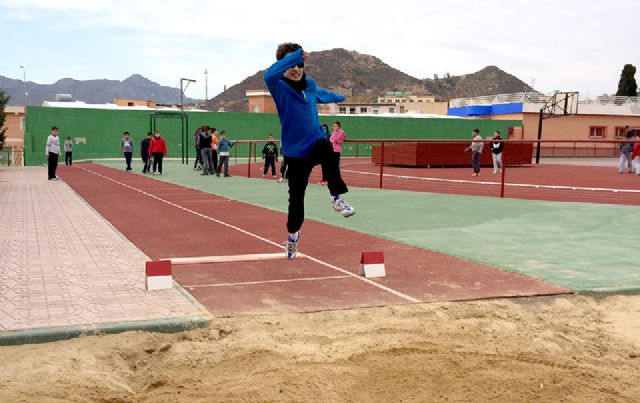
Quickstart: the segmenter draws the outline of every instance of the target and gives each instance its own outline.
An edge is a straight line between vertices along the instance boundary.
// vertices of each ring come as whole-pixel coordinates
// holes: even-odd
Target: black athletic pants
[[[56,177],[56,171],[58,163],[58,159],[59,155],[51,152],[49,152],[48,157],[48,179],[52,179]]]
[[[162,163],[164,155],[162,152],[155,152],[151,155],[153,155],[153,170],[154,174],[157,171],[162,174]]]
[[[194,163],[194,170],[197,166],[199,162],[201,164],[199,165],[204,165],[203,158],[202,160],[201,150],[199,147],[195,147],[196,153],[196,157]]]
[[[304,201],[305,193],[311,171],[317,165],[321,165],[323,175],[328,182],[327,186],[331,195],[335,196],[347,193],[348,189],[341,177],[339,165],[339,153],[334,153],[332,145],[329,141],[324,139],[318,141],[312,149],[309,156],[300,158],[290,157],[285,157],[288,168],[289,201],[288,214],[287,229],[289,233],[294,233],[300,229],[304,220]]]
[[[263,175],[266,175],[268,171],[269,167],[271,167],[272,176],[276,176],[275,161],[275,156],[266,156],[265,158],[263,170]]]
[[[126,165],[126,171],[130,171],[132,170],[131,165],[133,152],[125,152],[122,154],[124,154]]]
[[[151,158],[147,155],[141,154],[141,156],[143,163],[143,171],[141,172],[145,173],[150,172],[151,164]]]

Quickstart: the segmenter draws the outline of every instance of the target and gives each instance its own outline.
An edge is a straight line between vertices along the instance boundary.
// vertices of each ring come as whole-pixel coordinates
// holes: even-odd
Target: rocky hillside
[[[448,76],[431,79],[418,79],[402,72],[386,64],[376,57],[340,48],[326,51],[312,52],[306,62],[306,70],[322,87],[348,94],[348,102],[375,102],[376,98],[388,91],[410,91],[416,95],[434,94],[438,100],[447,100],[451,98],[528,91],[534,90],[514,76],[507,73],[494,66],[489,66],[475,73],[458,76]],[[263,78],[263,69],[207,102],[206,108],[210,110],[247,111],[246,90],[265,89]]]

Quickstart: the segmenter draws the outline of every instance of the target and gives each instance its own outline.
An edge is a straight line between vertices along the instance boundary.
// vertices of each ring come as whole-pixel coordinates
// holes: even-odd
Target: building
[[[154,101],[146,100],[136,100],[116,98],[114,100],[114,104],[119,106],[128,107],[138,106],[142,106],[150,108],[156,108],[156,104]]]
[[[392,114],[403,113],[396,106],[395,104],[369,103],[342,103],[338,104],[330,104],[318,105],[318,112],[320,113],[336,115],[339,114],[345,115],[346,114],[350,115],[367,114]]]
[[[268,90],[247,90],[246,95],[248,99],[248,112],[255,113],[275,113],[277,112],[275,104],[271,95]]]
[[[10,161],[12,165],[23,165],[23,160],[22,155],[24,147],[25,117],[25,110],[24,106],[5,106],[5,126],[6,130],[5,135],[6,136],[3,148],[0,152],[3,159],[0,164],[6,164]]]
[[[548,153],[557,154],[571,153],[567,148],[573,149],[575,155],[615,155],[618,151],[618,145],[603,141],[620,140],[625,136],[625,126],[629,126],[636,135],[640,135],[640,99],[635,97],[601,96],[594,99],[581,99],[574,105],[569,105],[572,114],[543,120],[542,133],[542,140],[603,140],[602,144],[593,143],[557,144],[542,144]],[[469,98],[452,99],[449,103],[448,114],[453,116],[487,118],[498,120],[522,120],[522,128],[516,128],[508,134],[510,138],[526,140],[537,140],[540,110],[551,97],[536,93],[515,93]],[[491,133],[481,133],[486,137]]]
[[[388,92],[383,96],[378,98],[378,103],[394,103],[400,112],[401,113],[420,113],[440,115],[446,115],[448,108],[448,102],[436,102],[435,96],[431,95],[414,95],[410,92]]]
[[[361,103],[317,104],[318,113],[335,115],[342,114],[356,115],[359,114],[397,114],[410,112],[437,115],[447,115],[448,102],[435,102],[435,97],[431,96],[414,96],[409,93],[404,93],[388,92],[386,97],[378,97],[378,102],[370,103],[365,102]],[[248,101],[248,112],[257,113],[276,113],[277,111],[271,95],[268,90],[247,90],[246,94]],[[331,90],[346,96],[350,96],[351,90],[342,88],[338,89],[332,88]],[[391,94],[405,94],[403,95],[389,95]]]

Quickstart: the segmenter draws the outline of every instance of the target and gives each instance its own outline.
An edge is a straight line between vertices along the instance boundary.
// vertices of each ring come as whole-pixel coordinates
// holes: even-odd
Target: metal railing
[[[483,96],[468,98],[460,98],[449,100],[449,106],[453,108],[458,107],[481,105],[489,105],[521,102],[526,103],[544,104],[552,97],[536,92],[522,92],[520,93],[502,94]],[[604,95],[591,99],[583,99],[579,100],[579,104],[601,105],[632,106],[640,106],[640,97],[636,96],[629,97],[625,96],[613,96]]]
[[[550,97],[536,92],[519,92],[521,93],[502,94],[483,96],[468,98],[460,98],[449,100],[449,107],[461,107],[477,105],[487,105],[500,104],[524,102],[529,103],[546,103]]]

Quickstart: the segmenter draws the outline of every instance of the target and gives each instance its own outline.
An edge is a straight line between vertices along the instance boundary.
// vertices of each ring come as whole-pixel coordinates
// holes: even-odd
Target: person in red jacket
[[[166,144],[164,140],[160,135],[159,131],[156,131],[153,138],[150,143],[149,148],[149,156],[153,156],[153,175],[156,175],[157,170],[162,176],[162,163],[163,159],[167,154],[167,149]]]
[[[635,165],[635,169],[636,175],[640,176],[640,142],[636,142],[632,152],[631,159]]]

